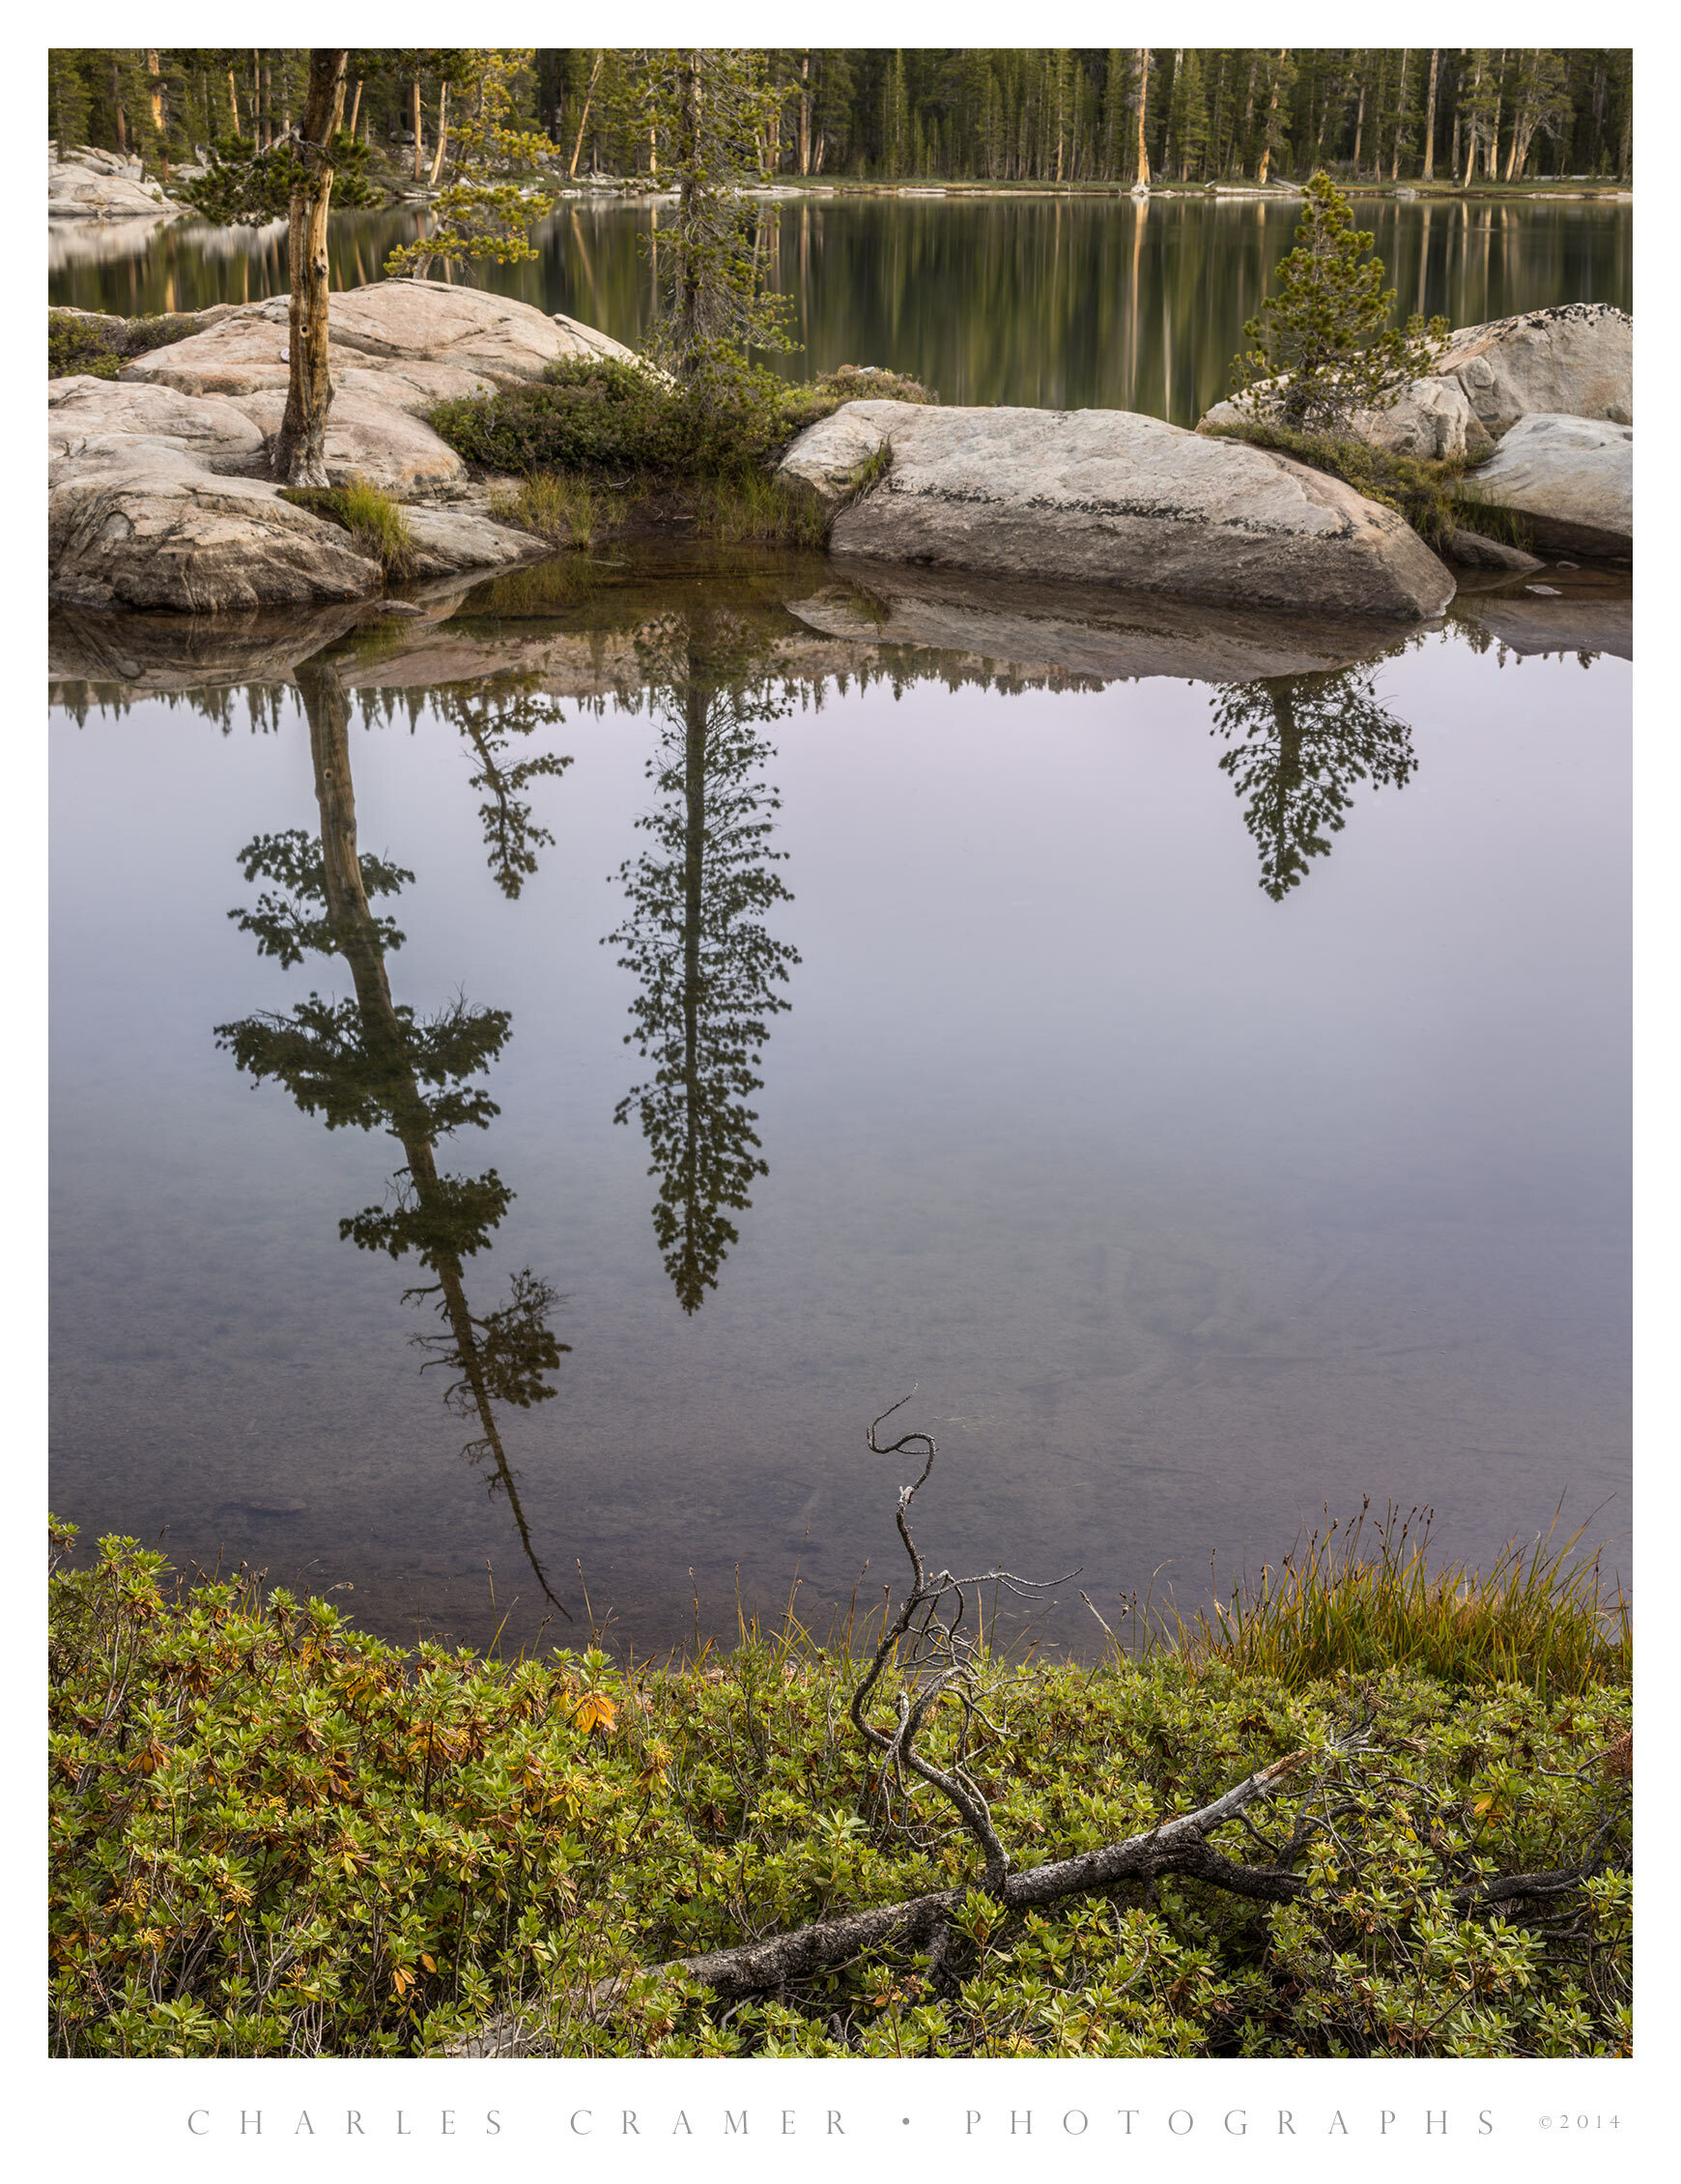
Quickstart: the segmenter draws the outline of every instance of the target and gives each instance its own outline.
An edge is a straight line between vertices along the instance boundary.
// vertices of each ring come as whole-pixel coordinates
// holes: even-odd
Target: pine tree
[[[558,158],[558,149],[545,133],[512,128],[517,84],[530,72],[532,49],[503,49],[464,56],[463,87],[474,101],[469,116],[455,130],[454,173],[437,202],[438,226],[418,242],[393,250],[385,261],[386,274],[425,278],[435,258],[449,263],[491,261],[499,264],[519,263],[538,255],[529,239],[529,226],[553,209],[559,186],[542,178],[541,165]]]
[[[1275,271],[1275,287],[1243,329],[1250,348],[1234,359],[1231,378],[1239,402],[1251,410],[1261,407],[1257,391],[1266,384],[1265,408],[1290,429],[1335,430],[1346,426],[1353,411],[1390,407],[1410,381],[1424,374],[1446,340],[1449,323],[1439,316],[1426,325],[1415,312],[1402,330],[1389,326],[1396,292],[1382,288],[1385,268],[1371,252],[1373,234],[1354,230],[1347,198],[1322,169],[1308,182],[1296,246]]]

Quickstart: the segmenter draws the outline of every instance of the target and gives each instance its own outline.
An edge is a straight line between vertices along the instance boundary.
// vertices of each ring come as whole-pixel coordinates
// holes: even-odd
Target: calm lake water
[[[1275,1560],[1322,1510],[1432,1503],[1442,1547],[1479,1557],[1564,1512],[1614,1540],[1628,1525],[1629,677],[1627,588],[1574,572],[1459,600],[1445,624],[1410,635],[1013,591],[803,559],[711,569],[673,558],[538,569],[360,631],[353,610],[264,626],[65,616],[53,638],[53,1506],[203,1562],[255,1560],[395,1636],[529,1637],[557,1596],[644,1650],[782,1601],[798,1564],[810,1615],[897,1576],[894,1464],[864,1451],[867,1422],[897,1396],[941,1442],[920,1533],[938,1561],[1077,1580],[1111,1619],[1118,1594]],[[1097,1629],[1066,1584],[1047,1629],[1079,1646]],[[876,215],[824,209],[825,237]],[[1041,238],[1056,207],[1010,211]]]
[[[852,361],[914,374],[949,402],[1127,407],[1188,425],[1228,391],[1227,371],[1272,267],[1291,246],[1298,214],[1294,201],[1017,197],[979,200],[835,197],[765,202],[762,235],[776,285],[793,300],[792,328],[802,349],[778,366],[798,377]],[[1632,207],[1590,201],[1516,202],[1469,197],[1454,203],[1377,199],[1355,205],[1397,291],[1399,309],[1446,314],[1458,326],[1566,302],[1601,302],[1632,307]],[[242,231],[183,222],[141,234],[61,221],[49,241],[50,301],[131,314],[265,298],[286,287],[284,226]],[[540,258],[522,266],[484,269],[482,282],[636,344],[648,327],[659,208],[609,201],[565,205],[535,231]],[[409,210],[333,216],[330,244],[335,286],[377,279],[388,251],[421,232],[421,214]]]

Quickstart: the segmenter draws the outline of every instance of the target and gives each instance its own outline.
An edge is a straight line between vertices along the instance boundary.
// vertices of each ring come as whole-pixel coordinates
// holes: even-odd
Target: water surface
[[[790,299],[798,354],[775,361],[795,376],[864,362],[913,374],[953,403],[1132,408],[1188,426],[1228,390],[1227,371],[1272,268],[1293,244],[1297,202],[1030,196],[980,199],[836,196],[765,203],[761,239],[775,286]],[[1442,313],[1459,326],[1573,301],[1632,305],[1632,207],[1609,202],[1361,199],[1355,207],[1397,291],[1399,312]],[[185,221],[169,225],[58,223],[49,241],[50,301],[131,314],[262,299],[286,288],[284,223],[253,232]],[[563,206],[534,231],[539,257],[521,266],[480,268],[471,277],[548,311],[565,311],[633,346],[647,332],[660,207],[584,201]],[[333,285],[352,287],[379,277],[389,250],[420,233],[422,215],[407,210],[333,215],[329,240]]]
[[[781,1599],[798,1565],[812,1612],[893,1574],[895,1469],[863,1450],[869,1418],[916,1385],[906,1418],[941,1439],[924,1541],[949,1564],[1080,1576],[1095,1600],[1276,1557],[1322,1507],[1433,1503],[1443,1546],[1476,1556],[1565,1510],[1619,1534],[1628,1479],[1627,590],[1581,574],[1461,598],[1446,624],[1406,636],[792,560],[722,572],[671,556],[655,566],[554,563],[384,621],[350,608],[271,622],[64,616],[54,636],[53,1502],[63,1514],[324,1589],[389,1634],[525,1635],[584,1598],[641,1651]],[[1064,1586],[1049,1630],[1077,1643],[1085,1611]]]

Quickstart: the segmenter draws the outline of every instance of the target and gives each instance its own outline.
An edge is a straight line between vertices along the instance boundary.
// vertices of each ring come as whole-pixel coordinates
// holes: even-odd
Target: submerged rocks
[[[935,408],[892,401],[850,402],[801,435],[777,474],[835,508],[830,553],[1050,581],[1068,580],[1226,604],[1310,610],[1412,620],[1439,615],[1454,593],[1453,577],[1401,518],[1319,471],[1239,442],[1205,437],[1128,412]],[[862,475],[884,464],[886,473],[851,500]]]
[[[1628,425],[1591,420],[1572,415],[1535,414],[1523,418],[1505,435],[1492,459],[1475,472],[1470,481],[1478,498],[1524,516],[1537,544],[1550,551],[1626,560],[1632,553],[1633,430]]]

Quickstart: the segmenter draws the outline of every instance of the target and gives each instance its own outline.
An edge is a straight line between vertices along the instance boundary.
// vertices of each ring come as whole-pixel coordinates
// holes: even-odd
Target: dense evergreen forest
[[[1300,179],[1321,165],[1350,182],[1496,184],[1561,176],[1627,181],[1632,173],[1632,56],[1627,48],[1110,49],[780,48],[754,57],[784,98],[760,148],[764,172],[775,176],[1120,186]],[[271,142],[301,113],[305,49],[54,49],[49,62],[49,137],[62,148],[85,142],[141,156],[164,173],[214,139]],[[643,98],[644,55],[637,48],[537,48],[522,79],[523,121],[549,130],[571,173],[658,176],[668,158]],[[469,49],[382,48],[353,52],[348,118],[354,130],[422,184],[442,165],[439,139],[482,73],[482,56]]]

